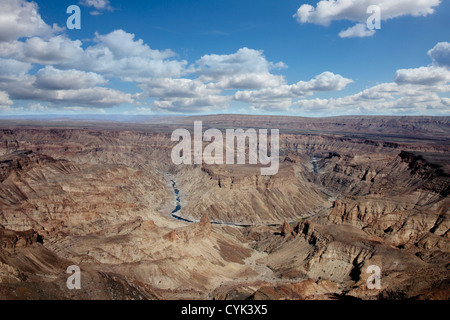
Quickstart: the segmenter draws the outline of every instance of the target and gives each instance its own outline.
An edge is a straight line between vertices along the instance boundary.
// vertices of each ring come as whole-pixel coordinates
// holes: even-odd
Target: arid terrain
[[[366,299],[450,299],[450,117],[356,117],[312,118],[265,116],[215,115],[198,117],[148,118],[135,123],[60,119],[50,121],[0,120],[0,299],[339,299],[351,297]],[[202,120],[204,128],[252,128],[280,129],[280,168],[276,175],[262,176],[257,165],[174,165],[171,160],[171,134],[175,128],[192,129],[194,120]],[[66,267],[77,264],[81,270],[81,289],[68,290]],[[380,289],[368,289],[367,280],[372,274],[366,270],[371,264],[381,268]]]

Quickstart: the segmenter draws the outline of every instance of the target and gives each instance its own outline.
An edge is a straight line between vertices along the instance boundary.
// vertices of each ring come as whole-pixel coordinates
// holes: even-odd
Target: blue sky
[[[183,114],[236,113],[317,116],[356,114],[433,115],[450,115],[450,43],[450,1],[420,0],[282,1],[268,0],[134,1],[96,0],[48,1],[3,0],[7,5],[0,16],[0,115],[23,114],[90,114],[95,113],[118,114]],[[74,4],[81,8],[81,30],[66,29],[67,7]],[[381,30],[370,30],[366,28],[367,7],[374,4],[380,8]]]

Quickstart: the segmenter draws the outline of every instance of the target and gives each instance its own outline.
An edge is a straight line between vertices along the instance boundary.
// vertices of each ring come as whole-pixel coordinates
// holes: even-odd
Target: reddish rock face
[[[446,117],[352,117],[317,119],[286,117],[256,117],[231,115],[173,119],[171,124],[140,124],[28,123],[0,122],[0,298],[39,298],[39,291],[52,299],[186,299],[335,299],[346,295],[363,299],[396,298],[449,299],[450,221],[449,211],[450,165],[450,120]],[[275,176],[261,176],[259,165],[174,165],[170,159],[172,130],[181,127],[189,128],[196,119],[212,128],[280,128],[280,168]],[[81,291],[67,292],[65,285],[67,279],[66,268],[78,264],[85,280]],[[367,287],[369,265],[381,268],[381,289],[372,290]],[[176,217],[171,215],[178,203]],[[176,195],[171,181],[176,181]]]

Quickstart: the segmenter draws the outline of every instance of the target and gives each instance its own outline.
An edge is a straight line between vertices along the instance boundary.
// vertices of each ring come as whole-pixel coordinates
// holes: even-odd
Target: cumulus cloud
[[[154,79],[143,82],[139,85],[144,91],[146,93],[144,98],[148,97],[169,98],[189,98],[213,95],[217,95],[221,93],[221,90],[216,89],[213,85],[205,83],[199,80],[195,79],[194,80],[182,78],[182,79],[165,78],[163,79]]]
[[[344,77],[340,75],[337,75],[331,72],[323,72],[314,78],[306,82],[301,81],[291,86],[291,91],[296,95],[303,95],[307,94],[311,92],[324,91],[338,91],[343,89],[349,84],[353,82],[353,80]]]
[[[63,30],[56,25],[50,26],[45,23],[38,12],[38,7],[36,3],[23,0],[10,0],[1,2],[0,19],[0,42],[4,42],[13,41],[23,37],[42,36],[47,36],[59,31]]]
[[[58,70],[51,66],[47,66],[44,68],[39,70],[36,75],[36,80],[35,85],[37,88],[50,90],[52,89],[56,90],[67,89],[79,89],[93,87],[98,85],[102,85],[108,83],[101,75],[91,72],[86,72],[72,69],[68,70]]]
[[[64,35],[59,35],[48,38],[36,37],[32,37],[22,41],[0,42],[0,56],[12,58],[19,61],[45,65],[48,64],[63,64],[73,60],[79,55],[83,53],[82,42],[78,40],[73,41]]]
[[[448,114],[450,107],[450,99],[447,97],[441,97],[440,94],[450,92],[450,70],[446,67],[446,59],[448,52],[448,43],[438,43],[434,48],[428,51],[429,56],[433,59],[433,65],[423,67],[397,70],[394,77],[394,82],[379,84],[361,91],[355,94],[338,98],[320,99],[300,99],[292,105],[296,107],[298,112],[320,114],[324,115],[337,114],[359,114],[363,113],[378,114],[428,114],[432,113],[437,114]]]
[[[353,80],[329,71],[323,72],[309,80],[288,84],[284,76],[276,73],[287,66],[282,62],[272,62],[266,58],[263,51],[244,47],[228,54],[205,54],[191,65],[180,59],[171,49],[159,50],[151,47],[133,34],[120,29],[106,34],[96,34],[91,44],[71,39],[65,34],[57,34],[58,27],[51,27],[42,20],[34,3],[21,0],[4,0],[7,4],[0,14],[0,107],[4,111],[13,108],[15,100],[31,100],[23,110],[37,112],[60,110],[75,112],[82,110],[99,110],[124,104],[146,106],[135,110],[158,112],[194,113],[228,109],[232,102],[249,105],[250,110],[291,112],[295,109],[304,112],[320,112],[324,114],[419,112],[425,113],[430,110],[444,112],[449,110],[450,99],[439,95],[450,91],[450,43],[440,42],[428,52],[433,65],[423,67],[397,70],[393,82],[380,84],[348,96],[327,99],[309,98],[316,93],[338,91],[347,87]],[[368,31],[363,23],[367,17],[366,10],[371,1],[340,0],[334,1],[321,0],[316,7],[305,5],[300,7],[296,17],[299,21],[327,25],[333,21],[347,19],[358,23],[341,32],[340,37],[363,37],[373,35],[374,31]],[[391,1],[380,0],[377,4],[381,6],[383,20],[403,15],[430,15],[440,2],[429,0]],[[132,94],[108,87],[112,78],[135,83],[143,91]],[[108,10],[109,1],[87,0],[83,3],[97,10]],[[33,28],[29,27],[31,17],[36,23]]]
[[[232,98],[221,96],[223,90],[244,89],[257,89],[271,87],[277,87],[286,83],[284,76],[271,74],[271,70],[287,67],[282,62],[276,63],[268,62],[261,50],[255,50],[244,47],[234,53],[222,55],[211,54],[202,56],[195,64],[187,69],[191,73],[195,74],[199,77],[195,79],[177,78],[167,78],[142,81],[139,86],[144,90],[144,94],[140,95],[140,99],[155,97],[159,99],[151,106],[156,110],[165,110],[173,112],[183,112],[187,113],[189,108],[196,112],[208,110],[227,109]]]
[[[274,63],[267,60],[262,50],[256,50],[243,47],[234,53],[221,55],[213,54],[205,55],[196,61],[196,66],[192,71],[199,75],[199,80],[214,83],[213,87],[221,90],[232,89],[251,89],[278,86],[286,83],[284,76],[272,74],[272,70],[282,69],[288,67],[282,62]]]
[[[359,114],[363,113],[380,114],[393,114],[397,113],[426,114],[431,111],[438,112],[448,112],[448,98],[440,97],[438,93],[449,92],[450,89],[447,83],[436,84],[431,82],[410,81],[401,83],[383,83],[364,90],[353,95],[345,96],[340,98],[318,99],[303,99],[295,102],[293,105],[297,107],[299,112],[313,113],[326,115],[335,114]]]
[[[372,5],[376,5],[380,7],[381,11],[381,20],[386,20],[408,15],[415,16],[426,16],[434,13],[435,9],[441,2],[441,0],[344,0],[322,0],[317,3],[316,7],[308,4],[304,4],[300,6],[294,16],[299,23],[312,23],[325,26],[329,26],[332,21],[342,20],[346,20],[360,23],[351,28],[341,32],[342,36],[346,37],[357,36],[369,36],[373,35],[374,30],[365,30],[361,24],[366,22],[368,17],[367,8]]]
[[[450,69],[450,43],[448,42],[439,42],[436,46],[429,50],[427,54],[431,57],[433,64],[433,65],[446,67]]]
[[[304,97],[313,94],[314,92],[329,91],[335,91],[344,89],[347,85],[353,82],[353,80],[342,77],[331,72],[323,72],[323,73],[308,81],[300,81],[291,85],[283,85],[251,91],[239,91],[235,93],[234,100],[250,103],[256,108],[260,109],[275,110],[283,110],[287,111],[292,103],[292,99]]]
[[[65,89],[60,89],[40,88],[36,86],[36,77],[28,75],[20,79],[7,81],[4,82],[0,81],[0,90],[6,91],[12,99],[23,100],[45,101],[51,103],[56,106],[64,106],[73,105],[91,107],[113,107],[125,103],[133,103],[133,98],[131,94],[110,88],[100,87],[79,88]]]
[[[102,84],[106,84],[106,80],[102,76],[92,73],[85,72],[77,70],[58,70],[50,66],[48,66],[40,70],[34,76],[24,72],[29,65],[10,59],[1,59],[0,62],[1,67],[8,72],[0,76],[0,91],[8,93],[9,99],[43,101],[51,103],[55,106],[65,106],[72,105],[91,107],[111,107],[119,105],[123,103],[133,103],[133,98],[131,94],[118,90],[96,86]],[[10,67],[18,64],[22,69],[14,69]]]
[[[176,55],[170,50],[165,50],[161,51],[152,49],[140,39],[134,40],[135,35],[126,32],[122,30],[116,30],[106,35],[101,35],[97,34],[95,40],[97,44],[86,48],[81,54],[77,55],[70,60],[59,65],[60,67],[71,68],[102,73],[109,77],[118,77],[125,81],[138,81],[150,78],[159,78],[178,77],[186,73],[185,67],[188,63],[184,60],[169,59]]]
[[[9,97],[8,93],[3,91],[0,91],[0,107],[4,107],[9,106],[13,104],[13,102]]]
[[[443,83],[450,81],[450,70],[445,68],[437,67],[423,67],[408,69],[398,69],[395,75],[394,81],[399,84],[404,84],[406,83],[411,84],[432,85],[436,84]]]
[[[356,25],[340,32],[339,35],[342,38],[364,37],[366,37],[373,36],[376,32],[375,30],[371,30],[367,28],[366,24],[356,24]]]
[[[34,37],[27,39],[24,43],[19,42],[16,58],[25,61],[40,64],[61,64],[68,63],[74,59],[77,55],[82,54],[83,50],[81,47],[82,42],[78,40],[73,41],[63,35],[58,35],[47,40],[39,37]]]
[[[100,87],[94,87],[92,88],[84,88],[76,90],[62,90],[52,91],[52,97],[47,100],[54,103],[79,105],[84,106],[92,106],[111,107],[119,105],[123,103],[132,103],[133,101],[131,94],[108,88]]]
[[[243,48],[234,53],[226,55],[206,55],[199,59],[192,68],[200,76],[195,79],[175,79],[171,78],[157,79],[141,82],[139,86],[143,89],[144,93],[139,95],[139,99],[154,97],[160,99],[153,103],[154,110],[165,110],[173,112],[186,112],[190,108],[195,111],[223,109],[228,108],[230,100],[249,103],[255,108],[267,110],[288,110],[292,103],[292,99],[312,94],[316,92],[341,90],[353,81],[329,72],[325,72],[308,81],[301,81],[291,85],[287,85],[284,77],[270,73],[271,69],[285,66],[281,63],[276,64],[266,60],[261,51]],[[234,95],[225,98],[221,98],[222,91],[227,89],[239,89]]]
[[[224,55],[211,54],[202,56],[196,63],[197,67],[195,71],[203,80],[210,81],[215,81],[222,80],[230,76],[246,74],[267,74],[271,69],[284,68],[287,66],[282,62],[274,63],[267,61],[261,50],[256,50],[245,47],[232,54]]]
[[[275,63],[267,60],[262,50],[255,50],[244,47],[231,54],[205,54],[191,66],[184,60],[179,60],[173,51],[153,49],[141,39],[136,39],[135,35],[119,29],[106,34],[96,34],[91,45],[84,46],[81,40],[72,40],[65,34],[55,35],[57,29],[46,24],[39,15],[37,5],[23,0],[9,0],[5,9],[2,13],[4,26],[13,28],[16,33],[4,34],[0,40],[0,90],[7,93],[8,97],[5,101],[13,99],[37,101],[35,111],[45,109],[38,106],[39,102],[45,102],[51,107],[59,106],[63,108],[74,107],[80,108],[107,107],[128,103],[145,104],[144,99],[157,99],[151,106],[152,110],[185,113],[227,109],[231,101],[247,101],[257,108],[287,110],[292,103],[292,99],[319,91],[340,90],[352,81],[326,71],[310,81],[300,81],[291,85],[287,84],[284,76],[275,74],[274,71],[288,67],[282,62]],[[124,81],[135,82],[143,91],[133,95],[106,87],[110,78],[118,78]],[[112,7],[107,0],[82,0],[80,4],[99,10],[108,10]],[[242,90],[233,95],[226,95],[223,90]],[[41,66],[35,74],[30,74],[33,65]],[[22,28],[16,28],[13,22],[20,24]],[[188,74],[191,78],[182,78]]]
[[[151,49],[148,45],[144,43],[142,39],[134,40],[135,36],[134,34],[128,33],[121,29],[119,29],[104,35],[96,34],[94,41],[99,42],[104,47],[109,49],[115,57],[119,59],[131,56],[136,57],[143,57],[154,60],[162,60],[176,56],[174,52],[170,50],[159,51]]]
[[[32,67],[31,63],[27,63],[11,59],[0,58],[0,79],[6,80],[5,79],[7,78],[24,76]]]
[[[382,15],[382,19],[385,20],[407,15],[418,16],[425,16],[433,13],[435,8],[440,4],[441,0],[398,0],[394,1],[390,0],[322,0],[317,3],[316,7],[306,4],[301,5],[294,16],[298,22],[304,23],[309,22],[328,26],[331,22],[335,20],[366,21],[367,17],[367,8],[372,5],[378,5],[381,9]]]
[[[213,87],[220,89],[252,89],[257,88],[272,87],[282,85],[286,83],[284,76],[279,75],[275,75],[267,72],[268,73],[261,73],[239,74],[232,75],[223,78],[219,82],[214,83]]]
[[[0,88],[7,96],[2,95],[3,102],[10,104],[11,99],[45,101],[53,106],[72,107],[111,107],[126,103],[134,103],[134,95],[117,90],[100,86],[109,84],[106,78],[119,78],[125,81],[139,82],[154,79],[178,77],[187,73],[185,69],[187,61],[175,59],[175,53],[170,50],[156,50],[151,48],[140,39],[135,39],[135,35],[121,30],[116,30],[107,34],[95,34],[94,44],[83,48],[81,40],[71,40],[66,34],[56,35],[61,29],[55,26],[51,27],[43,21],[38,12],[38,7],[35,3],[21,0],[8,0],[3,2],[0,15]],[[87,0],[80,3],[98,10],[107,10],[112,9],[108,0]],[[33,64],[44,66],[34,74],[30,74]],[[218,94],[221,90],[216,90],[210,92]]]
[[[178,77],[186,72],[185,68],[188,63],[183,60],[169,59],[176,55],[170,50],[156,50],[152,49],[140,39],[134,41],[134,35],[121,30],[116,30],[108,34],[104,35],[97,34],[94,40],[98,43],[83,50],[81,41],[69,39],[66,35],[55,36],[48,39],[37,37],[30,38],[23,42],[18,41],[4,45],[0,43],[0,54],[22,61],[46,65],[50,64],[63,69],[76,69],[104,74],[109,77],[118,77],[125,81],[137,81],[148,78]]]
[[[231,96],[225,96],[219,95],[215,96],[209,95],[211,96],[179,99],[180,98],[162,100],[158,100],[154,102],[152,106],[152,110],[166,112],[188,113],[209,112],[216,110],[224,110],[228,108],[231,100]]]
[[[81,5],[83,5],[88,7],[92,7],[98,10],[105,10],[112,11],[113,9],[111,5],[109,0],[83,0],[78,3]],[[99,11],[95,11],[93,12],[97,12]]]

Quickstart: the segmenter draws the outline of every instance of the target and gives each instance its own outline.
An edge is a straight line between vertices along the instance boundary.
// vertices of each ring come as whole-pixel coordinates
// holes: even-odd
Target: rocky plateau
[[[46,121],[0,120],[0,299],[207,299],[252,300],[274,299],[311,300],[352,298],[363,299],[450,299],[450,117],[344,117],[311,119],[296,117],[214,115],[199,117],[178,117],[137,123],[54,120]],[[271,176],[261,176],[258,165],[174,165],[171,160],[171,133],[177,128],[192,129],[193,120],[203,121],[204,128],[275,128],[280,130],[279,172]],[[78,265],[81,271],[81,290],[69,290],[66,285],[67,266]],[[369,265],[380,267],[380,289],[368,288]]]

